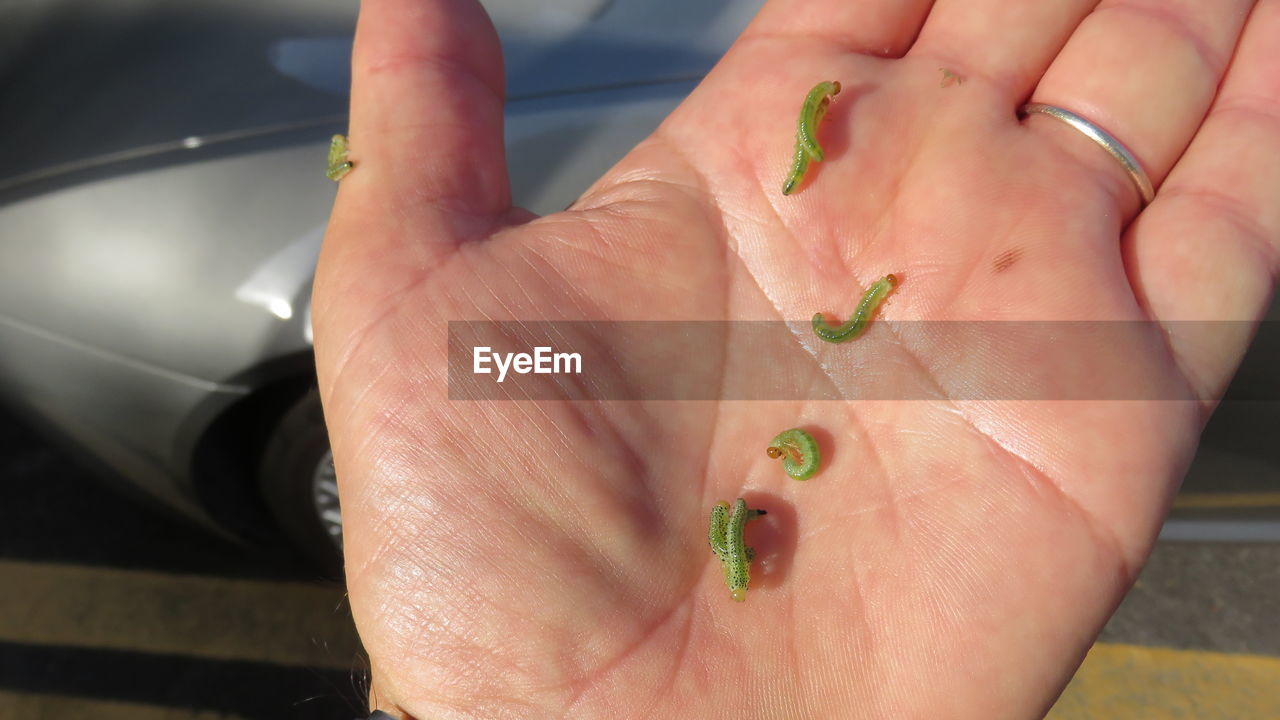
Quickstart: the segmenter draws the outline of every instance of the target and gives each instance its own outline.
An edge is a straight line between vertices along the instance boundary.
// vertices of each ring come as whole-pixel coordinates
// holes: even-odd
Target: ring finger
[[[1253,0],[1107,0],[1085,18],[1038,84],[1030,101],[1058,106],[1073,112],[1106,129],[1129,149],[1156,187],[1177,160],[1201,124],[1227,66]],[[1141,201],[1133,181],[1120,163],[1072,128],[1052,118],[1033,113],[1025,121],[1031,131],[1046,134],[1094,170],[1131,218]]]

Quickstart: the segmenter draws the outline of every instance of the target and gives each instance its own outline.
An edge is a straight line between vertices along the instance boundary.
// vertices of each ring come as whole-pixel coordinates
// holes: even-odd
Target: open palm
[[[341,183],[313,297],[317,360],[342,494],[350,600],[373,667],[376,705],[412,717],[627,718],[1030,717],[1051,704],[1142,564],[1204,420],[1250,339],[1248,322],[1186,332],[1168,320],[1256,320],[1271,295],[1280,223],[1280,46],[1280,1],[1177,3],[1155,12],[1122,2],[1007,3],[994,0],[773,0],[703,84],[649,137],[566,211],[538,219],[510,206],[502,148],[501,59],[486,17],[471,0],[365,0],[357,40],[350,131],[356,170]],[[896,352],[876,380],[911,390],[911,400],[664,401],[627,368],[632,346],[604,348],[620,361],[591,381],[627,385],[633,401],[449,401],[446,338],[448,320],[790,320],[821,310],[843,317],[869,282],[891,271],[904,278],[865,340],[816,351],[851,358],[878,333]],[[961,342],[913,337],[898,321],[1156,320],[1128,346],[1064,361],[1032,342],[979,367],[986,388],[1032,380],[1035,397],[1016,401],[972,392],[974,366]],[[759,554],[746,603],[732,603],[706,539],[707,512],[715,502],[742,497],[770,513],[747,530]],[[781,196],[800,98],[821,79],[844,84],[820,133],[828,154],[795,196]],[[1027,97],[1072,108],[1126,140],[1161,190],[1146,210],[1120,166],[1076,131],[1043,116],[1017,117]],[[811,427],[830,456],[814,480],[795,483],[763,451],[778,430]],[[1054,392],[1082,376],[1103,379],[1134,371],[1183,400],[1061,400]],[[737,352],[714,360],[726,374],[754,359]],[[822,345],[795,332],[796,348]],[[943,67],[965,81],[944,83]]]

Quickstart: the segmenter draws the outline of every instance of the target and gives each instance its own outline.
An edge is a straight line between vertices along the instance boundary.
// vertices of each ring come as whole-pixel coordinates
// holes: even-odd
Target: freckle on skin
[[[1023,254],[1023,249],[1015,247],[1005,251],[995,257],[993,261],[993,267],[996,273],[1003,272],[1007,270],[1020,260]]]

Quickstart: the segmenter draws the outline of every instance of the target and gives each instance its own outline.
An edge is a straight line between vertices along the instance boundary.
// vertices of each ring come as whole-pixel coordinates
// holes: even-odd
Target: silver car
[[[0,395],[119,482],[216,530],[252,540],[268,540],[280,532],[331,571],[337,567],[341,525],[332,465],[314,381],[309,318],[310,283],[335,187],[323,174],[328,138],[345,130],[350,49],[357,5],[346,0],[143,2],[42,0],[5,8],[0,57],[5,83],[0,109]],[[485,3],[503,39],[508,75],[507,144],[515,199],[536,212],[558,211],[660,122],[717,60],[763,0],[684,3],[677,0],[492,0]]]

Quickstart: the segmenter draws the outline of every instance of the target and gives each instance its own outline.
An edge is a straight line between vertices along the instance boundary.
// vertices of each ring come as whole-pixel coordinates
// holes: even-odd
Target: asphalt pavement
[[[365,714],[366,666],[341,586],[320,580],[292,553],[239,546],[113,491],[6,413],[0,415],[0,719],[47,720],[346,720]]]

